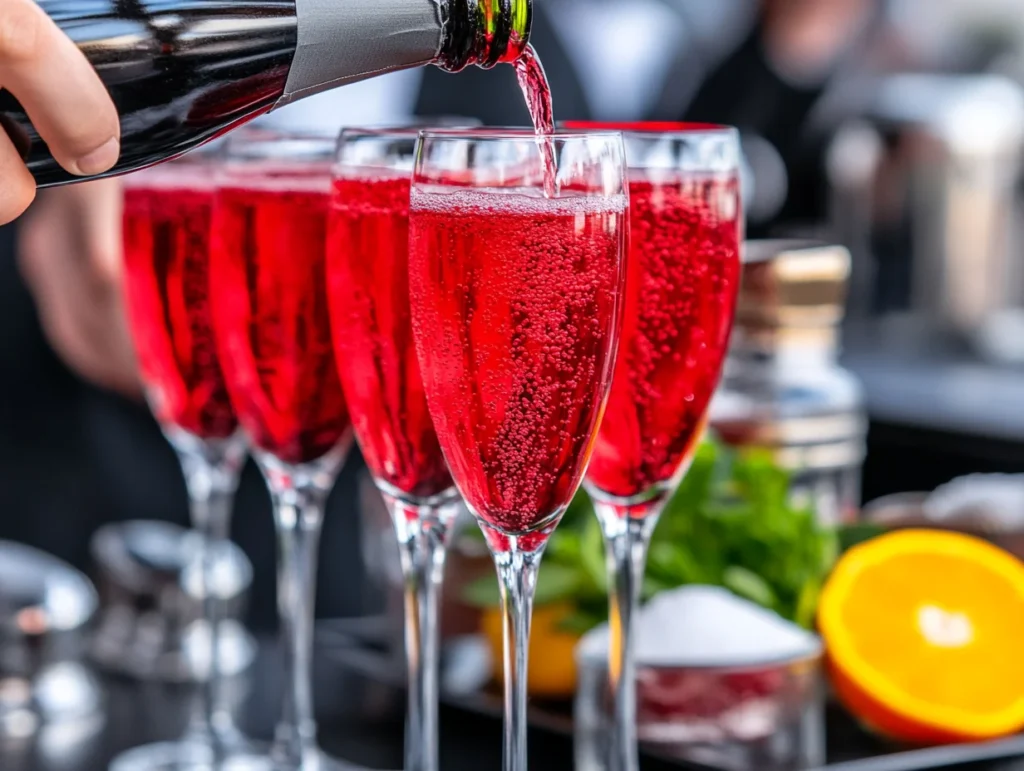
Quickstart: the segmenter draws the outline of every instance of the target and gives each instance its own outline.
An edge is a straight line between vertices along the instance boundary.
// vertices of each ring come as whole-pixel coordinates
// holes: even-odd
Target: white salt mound
[[[657,594],[637,615],[636,634],[636,659],[638,663],[655,666],[725,666],[761,664],[818,654],[822,646],[818,637],[772,612],[718,587],[704,586],[687,586]],[[589,631],[580,643],[577,653],[583,657],[605,657],[608,644],[608,629],[606,624]]]

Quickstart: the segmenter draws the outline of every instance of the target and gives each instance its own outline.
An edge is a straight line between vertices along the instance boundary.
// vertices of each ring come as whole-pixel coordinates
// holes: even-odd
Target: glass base
[[[327,755],[318,750],[316,752],[306,756],[301,766],[285,765],[271,762],[268,768],[272,771],[369,771],[362,767]]]
[[[215,761],[210,746],[185,741],[156,743],[133,748],[117,756],[111,763],[108,771],[275,771],[269,757],[254,750],[230,750],[222,757]]]
[[[266,746],[249,748],[245,750],[230,750],[219,761],[214,762],[210,748],[202,744],[180,741],[155,743],[134,748],[119,755],[111,762],[108,771],[369,771],[360,766],[330,757],[318,751],[307,756],[300,766],[284,765],[273,761]]]

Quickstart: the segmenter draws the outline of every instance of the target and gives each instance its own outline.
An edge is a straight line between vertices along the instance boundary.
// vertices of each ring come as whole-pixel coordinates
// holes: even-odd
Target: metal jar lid
[[[101,690],[93,677],[79,661],[85,646],[85,633],[98,605],[97,593],[87,577],[58,558],[31,547],[7,541],[0,541],[0,737],[27,737],[45,725],[86,720],[91,723],[103,718]]]
[[[131,521],[104,526],[95,534],[91,546],[102,603],[99,626],[90,646],[93,659],[105,668],[145,680],[183,682],[204,680],[209,671],[208,640],[209,630],[202,617],[203,585],[200,560],[202,543],[199,533],[170,523],[150,521]],[[219,668],[224,675],[238,674],[250,664],[255,654],[255,642],[240,623],[253,575],[251,564],[239,547],[225,540],[215,545],[214,592],[223,620],[219,628]]]
[[[850,253],[844,247],[811,241],[793,240],[750,240],[745,245],[745,255],[736,318],[737,327],[749,331],[760,330],[765,332],[782,329],[810,330],[835,327],[842,320],[851,262]]]

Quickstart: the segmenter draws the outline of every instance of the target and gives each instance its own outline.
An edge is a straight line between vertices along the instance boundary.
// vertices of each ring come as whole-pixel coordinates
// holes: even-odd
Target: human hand
[[[122,189],[118,179],[106,179],[42,191],[38,200],[19,225],[18,252],[19,266],[36,303],[43,329],[53,348],[69,367],[83,378],[99,386],[134,396],[141,394],[136,361],[128,326],[122,288]]]
[[[0,87],[9,91],[18,99],[57,161],[69,172],[76,175],[95,175],[114,166],[120,151],[120,130],[117,112],[99,76],[76,46],[32,0],[0,0]],[[0,131],[0,225],[10,221],[23,213],[35,197],[35,183],[16,145],[4,131]]]

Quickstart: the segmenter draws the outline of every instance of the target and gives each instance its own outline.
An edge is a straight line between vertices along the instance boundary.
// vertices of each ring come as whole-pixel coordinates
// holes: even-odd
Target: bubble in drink
[[[308,463],[324,455],[345,438],[351,424],[336,369],[327,308],[325,246],[329,185],[323,177],[302,180],[252,180],[251,184],[225,187],[218,192],[213,221],[214,235],[211,280],[214,291],[214,324],[231,398],[240,421],[255,446],[288,464]]]
[[[363,456],[375,478],[406,494],[419,497],[432,497],[451,487],[452,482],[429,415],[413,339],[409,305],[408,241],[410,184],[408,175],[386,177],[337,179],[334,185],[327,250],[329,301],[339,371]]]
[[[740,277],[741,210],[736,176],[685,175],[654,181],[638,176],[630,181],[631,232],[622,335],[611,396],[588,472],[587,481],[603,493],[624,498],[641,494],[654,485],[671,480],[685,464],[701,434],[709,401],[716,388],[727,349]]]
[[[123,230],[126,305],[146,393],[157,420],[166,428],[176,428],[203,439],[227,438],[238,426],[228,396],[213,337],[209,287],[210,227],[213,191],[190,171],[188,175],[171,172],[132,182],[125,190]]]
[[[577,489],[588,460],[611,376],[615,335],[620,313],[621,255],[626,231],[626,197],[549,199],[509,192],[482,191],[429,194],[413,191],[410,227],[410,291],[415,335],[427,396],[439,440],[457,485],[477,516],[508,533],[522,533],[544,525],[565,508]]]

